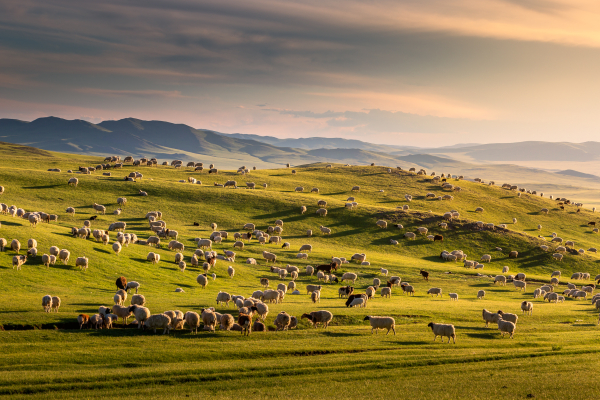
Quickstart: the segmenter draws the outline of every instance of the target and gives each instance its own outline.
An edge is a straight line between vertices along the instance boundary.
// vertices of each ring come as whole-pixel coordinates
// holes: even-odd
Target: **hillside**
[[[40,256],[28,260],[19,272],[10,266],[15,252],[9,249],[0,253],[0,276],[4,289],[0,295],[0,336],[5,346],[0,358],[6,372],[0,380],[0,394],[51,398],[100,397],[116,385],[130,383],[133,371],[140,392],[152,397],[179,395],[210,397],[218,390],[220,398],[278,398],[277,388],[303,386],[313,398],[374,393],[377,388],[393,384],[396,391],[420,386],[425,373],[438,376],[420,398],[455,398],[464,392],[501,391],[508,380],[519,386],[518,397],[535,391],[542,398],[555,393],[542,384],[559,363],[567,362],[576,354],[594,354],[597,350],[597,310],[586,301],[570,299],[552,305],[537,298],[532,316],[521,316],[520,301],[532,301],[532,290],[550,279],[552,270],[563,271],[557,292],[562,292],[574,271],[599,274],[600,255],[589,252],[583,255],[566,254],[560,263],[539,247],[548,244],[553,232],[586,250],[597,245],[598,237],[586,223],[599,220],[590,210],[569,206],[562,212],[555,201],[467,181],[451,181],[462,188],[451,201],[427,200],[426,193],[441,195],[448,193],[425,177],[385,167],[313,164],[295,169],[260,169],[244,176],[225,170],[216,176],[168,167],[142,167],[143,179],[126,183],[122,177],[135,169],[130,166],[110,171],[113,176],[71,174],[64,171],[101,162],[103,158],[35,150],[0,143],[0,183],[5,189],[1,203],[59,215],[57,223],[40,223],[35,228],[22,218],[0,215],[0,237],[19,240],[25,248],[28,238],[36,238],[41,255],[54,245],[71,250],[69,265],[42,266]],[[214,303],[218,291],[247,296],[260,289],[259,278],[267,277],[273,287],[291,280],[278,278],[261,257],[264,249],[278,255],[276,266],[297,265],[301,272],[296,282],[301,295],[286,294],[283,304],[270,303],[266,326],[274,329],[274,317],[283,310],[299,318],[305,312],[328,309],[334,315],[330,328],[312,329],[306,319],[300,320],[297,329],[281,332],[254,332],[248,337],[225,331],[190,333],[187,328],[164,336],[132,327],[98,331],[73,329],[78,313],[95,314],[100,305],[112,306],[116,278],[122,275],[139,282],[152,314],[173,309],[198,312],[206,306],[237,316],[237,308]],[[404,296],[400,287],[393,287],[391,299],[378,294],[364,308],[347,308],[337,294],[341,283],[323,284],[320,302],[314,305],[306,294],[306,284],[318,284],[317,277],[305,274],[306,266],[328,263],[332,256],[350,258],[353,253],[365,253],[371,265],[345,264],[335,274],[340,278],[346,271],[358,274],[354,290],[363,293],[376,277],[385,283],[380,267],[414,285],[415,296]],[[100,242],[72,237],[70,231],[95,215],[92,203],[104,204],[108,211],[92,222],[92,229],[106,229],[114,220],[127,222],[127,231],[145,239],[152,234],[145,216],[150,210],[161,210],[168,228],[178,231],[187,267],[182,273],[174,263],[175,252],[168,250],[165,241],[159,250],[135,243],[123,248],[119,256]],[[291,248],[249,240],[233,262],[220,260],[210,272],[217,274],[204,290],[195,281],[202,269],[191,265],[195,237],[208,238],[213,222],[230,237],[212,248],[220,254],[233,248],[232,235],[250,221],[263,231],[280,218],[283,222],[282,238]],[[520,318],[514,340],[501,339],[496,327],[483,328],[481,308],[517,313]],[[443,261],[439,256],[442,250],[462,249],[470,260],[479,260],[484,253],[493,257],[483,270],[466,269],[459,263]],[[456,345],[434,343],[427,322],[454,323],[458,336]],[[504,266],[527,275],[527,292],[516,291],[510,282],[505,286],[494,286],[492,277],[500,274]],[[372,335],[364,315],[390,315],[396,319],[396,335]],[[430,234],[443,234],[444,242],[402,238],[406,232],[415,232],[417,227],[427,227]],[[43,313],[40,299],[47,294],[62,297],[59,313]],[[589,370],[589,364],[574,366],[560,379],[569,385]],[[539,382],[522,381],[521,372],[534,370],[543,375]],[[461,215],[441,229],[442,214],[453,209]],[[90,265],[86,273],[75,267],[75,257],[88,256]],[[314,246],[307,259],[295,258],[302,243]],[[114,215],[117,196],[129,199],[120,216]],[[476,221],[507,225],[507,229],[479,229]],[[318,199],[327,200],[327,217],[316,216]],[[145,260],[151,250],[162,255],[157,266]],[[231,179],[237,180],[238,189],[213,186]],[[443,288],[442,298],[426,295],[431,286]],[[358,208],[351,211],[344,206],[349,196],[355,196]],[[523,357],[539,357],[535,364],[520,364]],[[66,185],[72,175],[80,179],[77,188]],[[499,369],[503,369],[501,381],[488,378]],[[388,229],[377,228],[376,220],[387,220]],[[430,271],[429,281],[422,280],[419,269]],[[69,205],[77,209],[73,218],[64,212]],[[459,301],[449,302],[449,292],[459,293]],[[179,183],[190,176],[203,184]],[[255,182],[259,188],[248,191],[244,182]],[[235,267],[235,277],[229,278],[226,272],[229,265]],[[320,225],[331,228],[331,235],[320,234]],[[582,388],[577,395],[593,395],[591,389]],[[476,298],[481,288],[487,293],[483,301]],[[256,266],[245,263],[250,256],[259,261]],[[464,373],[483,379],[463,380]],[[520,252],[518,258],[507,257],[512,250]],[[149,192],[147,197],[136,195],[140,189]],[[298,186],[305,187],[303,194],[293,191]],[[414,196],[410,203],[404,199],[405,193]],[[60,168],[63,172],[47,172],[48,168]],[[457,167],[443,172],[462,173]],[[574,282],[579,286],[592,280]],[[350,189],[359,184],[359,193]],[[309,193],[316,186],[320,193]]]

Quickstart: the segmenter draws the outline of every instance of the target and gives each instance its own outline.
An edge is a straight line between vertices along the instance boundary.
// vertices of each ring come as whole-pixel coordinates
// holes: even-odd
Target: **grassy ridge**
[[[0,276],[4,289],[0,294],[0,324],[7,326],[69,324],[80,313],[96,313],[99,305],[112,305],[115,278],[121,275],[140,282],[152,313],[173,309],[186,311],[214,305],[218,290],[248,296],[260,287],[259,279],[266,276],[275,284],[282,282],[265,265],[260,254],[265,248],[278,254],[278,265],[314,265],[326,262],[331,256],[350,257],[354,252],[366,253],[372,265],[345,264],[338,276],[347,271],[359,273],[355,288],[363,292],[384,267],[415,286],[417,294],[406,298],[396,287],[390,300],[376,296],[365,309],[347,309],[337,295],[338,284],[325,285],[320,304],[312,305],[303,288],[317,279],[301,273],[297,283],[302,296],[287,295],[283,304],[270,305],[268,326],[280,310],[297,316],[311,310],[328,309],[336,316],[328,331],[310,329],[304,319],[296,332],[257,334],[245,339],[233,332],[191,334],[185,329],[166,338],[130,329],[103,331],[38,330],[0,332],[0,339],[6,351],[0,354],[4,371],[0,376],[0,394],[33,394],[46,397],[95,397],[86,388],[112,387],[133,370],[142,375],[144,397],[171,397],[174,385],[185,383],[206,397],[277,397],[276,387],[284,384],[305,389],[289,397],[326,397],[340,393],[375,393],[374,388],[392,384],[397,389],[418,388],[420,398],[432,398],[444,386],[444,398],[480,397],[482,387],[503,395],[507,376],[536,390],[539,398],[556,396],[542,380],[535,382],[525,376],[546,376],[551,366],[577,354],[596,352],[597,313],[588,301],[567,300],[564,304],[548,304],[536,299],[533,316],[519,318],[515,340],[499,340],[498,330],[482,328],[481,309],[520,313],[519,302],[529,299],[536,284],[531,281],[525,294],[511,287],[494,287],[490,279],[463,268],[462,264],[443,262],[438,256],[442,250],[463,249],[472,260],[491,253],[493,261],[481,272],[494,276],[506,265],[511,273],[525,272],[530,280],[548,281],[551,270],[562,270],[561,291],[573,271],[598,272],[598,256],[589,252],[582,256],[566,255],[561,264],[539,249],[538,233],[548,238],[552,232],[576,243],[576,248],[599,247],[586,222],[597,219],[590,211],[558,210],[551,200],[468,182],[455,182],[464,189],[451,201],[426,200],[426,192],[445,193],[423,177],[379,167],[306,166],[293,175],[289,169],[251,171],[249,177],[223,171],[217,176],[168,168],[137,168],[145,177],[136,183],[121,181],[134,168],[112,171],[113,177],[76,175],[80,181],[78,188],[67,187],[68,169],[100,163],[102,159],[0,147],[0,183],[6,191],[0,202],[59,215],[59,222],[30,228],[25,220],[0,215],[0,237],[20,240],[24,248],[29,237],[36,238],[41,255],[54,245],[71,250],[70,266],[43,267],[40,256],[27,262],[18,273],[11,268],[12,250],[0,254]],[[95,202],[106,205],[109,212],[117,208],[116,199],[122,196],[129,198],[122,216],[100,215],[91,228],[106,229],[111,221],[127,221],[128,231],[146,239],[151,233],[144,215],[150,210],[161,210],[168,227],[179,232],[187,263],[195,248],[193,237],[208,238],[212,221],[231,234],[250,221],[263,230],[277,219],[284,220],[283,240],[292,243],[289,250],[253,241],[237,252],[236,263],[217,261],[216,278],[203,291],[194,280],[200,271],[194,267],[180,273],[173,262],[175,253],[163,246],[158,266],[144,261],[150,248],[130,244],[117,257],[109,246],[70,237],[70,230],[94,214],[91,205]],[[431,320],[456,324],[458,336],[457,346],[433,344],[426,324]],[[398,326],[396,336],[371,336],[368,324],[361,321],[365,315],[394,315]],[[422,237],[410,242],[401,236],[419,226],[444,235],[444,242],[431,242]],[[505,371],[502,381],[485,384],[474,380],[466,387],[456,381],[461,376],[489,377],[498,367]],[[62,297],[60,313],[44,314],[40,300],[45,293]],[[459,302],[427,296],[425,292],[434,285],[459,294]],[[446,230],[439,229],[440,216],[453,208],[462,216]],[[509,231],[475,229],[473,222],[509,223]],[[300,244],[311,243],[314,249],[307,260],[295,259]],[[90,269],[84,273],[73,267],[76,256],[90,257]],[[317,199],[328,200],[328,216],[323,218],[315,214]],[[240,189],[222,189],[211,184],[235,178]],[[343,208],[347,196],[355,196],[359,206],[354,212]],[[436,375],[436,382],[423,386],[418,378],[425,372]],[[249,181],[268,184],[268,189],[244,190]],[[566,385],[576,382],[576,367],[563,376]],[[231,238],[213,247],[220,253],[234,244]],[[202,180],[203,186],[177,182],[190,176]],[[430,282],[424,282],[417,271],[422,268],[431,272]],[[375,227],[379,218],[391,223],[386,231]],[[331,227],[333,234],[321,236],[319,225]],[[69,205],[78,210],[73,219],[64,212]],[[247,256],[259,260],[257,267],[245,264]],[[237,270],[232,280],[225,271],[230,264]],[[479,288],[487,291],[485,300],[475,299]],[[531,367],[530,357],[542,360],[538,369]],[[238,313],[231,307],[217,307],[218,312]],[[520,251],[519,259],[508,259],[510,250]],[[409,204],[410,212],[399,212],[397,206]],[[149,197],[136,196],[139,189],[148,191]],[[361,185],[360,193],[349,192],[353,185]],[[294,193],[295,186],[304,186],[305,193]],[[299,214],[300,205],[308,206],[307,214]],[[62,168],[62,173],[47,172],[47,168]],[[405,193],[414,196],[410,204],[404,200]],[[517,367],[524,372],[520,376],[509,370]],[[552,209],[548,215],[538,213],[544,207]],[[401,240],[398,246],[390,245],[390,238]],[[402,231],[391,226],[392,222],[404,225]],[[313,229],[313,237],[306,238],[306,229]],[[253,384],[239,377],[255,377]],[[320,194],[306,193],[315,186]],[[185,293],[174,293],[176,287],[184,288]],[[62,374],[77,369],[78,375]],[[103,350],[118,347],[119,353]],[[473,211],[481,205],[483,213]]]

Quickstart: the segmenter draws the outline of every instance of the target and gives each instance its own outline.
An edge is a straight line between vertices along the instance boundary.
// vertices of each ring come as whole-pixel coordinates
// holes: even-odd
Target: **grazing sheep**
[[[440,288],[431,288],[427,291],[427,294],[429,294],[433,296],[433,294],[435,294],[437,298],[439,294],[440,297],[442,297],[442,289]]]
[[[116,304],[112,307],[112,313],[116,315],[118,319],[119,318],[123,318],[123,325],[125,325],[127,319],[133,314],[129,311],[129,307],[124,306]]]
[[[49,295],[45,295],[42,299],[42,305],[44,309],[45,312],[50,312],[53,306],[53,297]]]
[[[80,329],[82,329],[84,325],[88,325],[90,321],[90,319],[89,315],[85,314],[80,314],[79,316],[78,314],[77,320],[80,327]]]
[[[291,316],[284,311],[281,311],[277,316],[274,321],[276,327],[276,331],[283,330],[287,330],[291,322]]]
[[[500,317],[501,316],[497,313],[492,313],[485,309],[483,309],[482,314],[483,319],[486,323],[485,328],[489,327],[489,323],[496,323]]]
[[[453,301],[451,300],[457,301],[458,299],[458,294],[456,293],[449,293],[450,300]]]
[[[308,313],[302,314],[301,319],[305,318],[309,320],[313,326],[313,327],[317,328],[319,323],[323,324],[324,329],[325,327],[326,329],[333,318],[333,314],[326,310],[319,310],[321,311],[316,311]]]
[[[500,330],[502,337],[507,333],[510,334],[510,337],[512,340],[515,329],[515,324],[509,321],[506,321],[502,319],[502,317],[501,316],[498,320],[498,329]]]
[[[387,229],[387,221],[383,220],[378,220],[376,223],[376,224],[379,228],[386,229]]]
[[[485,292],[484,290],[479,290],[477,296],[478,299],[482,299],[484,298],[486,293]]]
[[[348,272],[347,272],[345,273],[344,273],[341,280],[342,282],[347,281],[352,281],[353,285],[358,277],[357,274]]]
[[[532,313],[533,307],[533,303],[527,301],[523,301],[521,304],[521,308],[524,314],[531,315]]]
[[[440,336],[443,344],[443,337],[448,337],[448,345],[450,342],[451,337],[455,345],[456,335],[454,325],[448,324],[442,324],[430,322],[428,325],[431,329],[434,334],[434,343],[439,335]]]
[[[322,286],[320,285],[306,285],[306,294],[309,294],[315,291],[316,290],[321,290]]]
[[[372,332],[378,333],[378,329],[387,329],[386,335],[389,334],[390,330],[393,331],[394,335],[396,334],[395,329],[395,319],[391,317],[370,316],[366,316],[363,321],[369,321],[372,328]]]
[[[415,291],[413,286],[408,284],[404,284],[401,286],[404,293],[409,295],[413,295],[414,296]]]
[[[86,257],[78,257],[76,260],[76,267],[80,267],[83,271],[87,271],[87,269],[89,265],[89,259]]]
[[[206,275],[207,274],[199,274],[196,279],[198,284],[204,289],[207,285],[208,283],[208,279]]]
[[[505,276],[501,275],[497,275],[494,279],[494,284],[498,282],[502,284],[504,287],[506,284],[506,280],[507,280]]]
[[[391,288],[389,287],[384,287],[382,288],[381,289],[381,296],[384,297],[391,297]]]
[[[163,329],[163,334],[167,334],[170,333],[172,320],[167,314],[161,313],[163,314],[158,314],[152,315],[145,320],[144,326],[150,329],[152,329],[155,334],[157,329]]]

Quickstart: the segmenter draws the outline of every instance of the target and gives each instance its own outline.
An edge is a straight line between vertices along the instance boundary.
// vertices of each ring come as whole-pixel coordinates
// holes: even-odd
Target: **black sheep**
[[[116,285],[118,289],[127,290],[127,280],[124,276],[120,276],[116,281]]]

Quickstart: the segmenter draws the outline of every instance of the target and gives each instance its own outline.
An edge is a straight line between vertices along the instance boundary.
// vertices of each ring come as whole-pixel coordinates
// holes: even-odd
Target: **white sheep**
[[[478,299],[482,299],[484,298],[486,293],[485,290],[479,290],[477,296]]]
[[[144,322],[144,326],[150,329],[152,329],[155,334],[157,329],[163,329],[163,334],[170,333],[171,325],[171,319],[168,315],[164,314],[158,314],[152,315]]]
[[[507,333],[510,334],[510,337],[512,340],[515,329],[515,324],[509,321],[505,321],[500,317],[498,320],[498,328],[500,331],[502,336]]]
[[[389,334],[390,330],[396,335],[395,328],[395,319],[391,317],[371,316],[366,316],[363,321],[369,321],[372,328],[372,332],[378,333],[378,329],[387,329],[386,335]]]
[[[499,314],[490,312],[488,310],[484,309],[483,308],[482,315],[483,319],[486,323],[485,327],[489,327],[489,323],[496,323],[500,317]]]
[[[434,334],[434,343],[439,335],[440,336],[443,344],[443,337],[448,337],[448,345],[450,342],[451,337],[455,345],[456,335],[454,325],[450,324],[442,324],[430,322],[428,325],[431,329]]]

